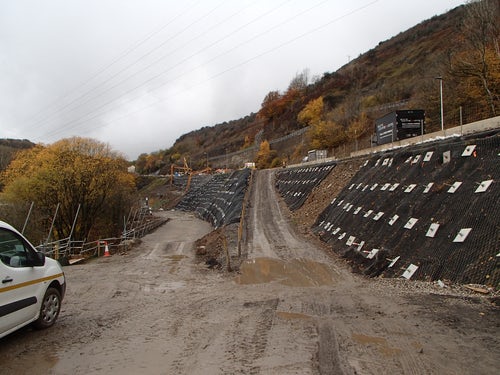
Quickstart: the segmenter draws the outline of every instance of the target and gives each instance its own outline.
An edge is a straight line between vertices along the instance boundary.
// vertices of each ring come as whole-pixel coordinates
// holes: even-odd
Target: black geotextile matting
[[[402,149],[375,156],[366,163],[337,197],[332,197],[332,201],[318,217],[312,229],[324,241],[332,245],[334,251],[352,260],[353,264],[369,276],[401,277],[426,280],[448,280],[454,282],[488,284],[498,288],[500,280],[499,215],[499,151],[500,133],[494,132],[477,139],[457,139]],[[490,183],[485,192],[475,192],[479,187],[484,189]],[[415,219],[412,227],[410,219]]]
[[[312,191],[314,187],[318,186],[336,165],[335,161],[323,164],[307,167],[300,167],[283,169],[276,173],[276,187],[279,193],[283,198],[290,210],[297,210],[302,206]]]
[[[240,219],[244,197],[248,186],[248,182],[251,172],[248,168],[227,174],[212,175],[210,179],[199,185],[195,188],[191,188],[184,196],[182,200],[174,208],[184,211],[194,211],[200,218],[211,223],[214,228],[238,222]]]
[[[208,182],[212,177],[212,175],[206,174],[205,175],[201,174],[196,175],[192,175],[190,181],[189,180],[189,175],[184,174],[180,175],[173,175],[173,185],[179,189],[182,190],[186,189],[188,182],[189,181],[190,185],[190,189],[196,189]]]

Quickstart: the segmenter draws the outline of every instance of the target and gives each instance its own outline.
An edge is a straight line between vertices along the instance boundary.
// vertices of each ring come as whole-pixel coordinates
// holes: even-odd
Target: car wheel
[[[54,288],[48,288],[43,298],[40,310],[40,314],[38,318],[34,323],[34,327],[38,329],[42,329],[50,327],[54,324],[59,314],[61,306],[61,296],[58,290]]]

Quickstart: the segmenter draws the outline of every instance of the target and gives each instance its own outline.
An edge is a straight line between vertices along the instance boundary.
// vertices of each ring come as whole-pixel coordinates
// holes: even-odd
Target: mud
[[[449,286],[444,288],[428,283],[402,280],[368,279],[352,274],[343,260],[326,251],[325,247],[299,235],[293,222],[268,183],[272,177],[268,171],[256,174],[253,202],[250,208],[245,251],[249,256],[237,275],[209,269],[196,258],[195,241],[211,231],[210,226],[189,214],[170,211],[161,213],[172,220],[144,238],[142,243],[125,254],[112,256],[65,268],[68,281],[68,291],[58,323],[49,330],[37,331],[26,328],[0,340],[1,374],[413,374],[496,374],[499,366],[500,338],[500,309],[489,302],[488,296],[478,295]]]
[[[246,284],[253,284],[277,282],[283,285],[294,287],[309,287],[327,285],[333,285],[335,278],[334,274],[328,265],[312,261],[308,259],[293,259],[289,261],[283,261],[278,259],[268,258],[257,258],[243,262],[241,267],[239,276],[235,279],[236,283],[243,285]]]

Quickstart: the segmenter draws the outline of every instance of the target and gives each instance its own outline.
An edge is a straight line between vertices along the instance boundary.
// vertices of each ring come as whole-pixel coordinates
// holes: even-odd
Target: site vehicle
[[[58,261],[45,256],[42,252],[38,252],[24,236],[9,224],[0,220],[0,338],[22,327],[30,324],[39,329],[48,328],[54,324],[59,314],[66,287],[66,283],[64,273]]]
[[[425,134],[425,110],[398,110],[387,114],[382,117],[375,120],[375,144],[380,145],[390,143],[396,141]]]

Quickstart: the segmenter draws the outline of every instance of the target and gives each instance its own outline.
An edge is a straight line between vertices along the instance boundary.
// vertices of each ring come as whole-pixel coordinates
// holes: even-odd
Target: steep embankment
[[[402,276],[425,280],[448,280],[461,283],[480,283],[497,287],[500,280],[498,249],[499,237],[497,212],[500,192],[497,183],[500,173],[498,158],[500,136],[497,131],[478,138],[461,139],[457,138],[444,142],[438,142],[391,151],[368,158],[359,168],[360,161],[345,162],[335,168],[320,186],[308,192],[309,198],[295,215],[307,225],[316,217],[312,230],[337,253],[351,260],[354,267],[372,276],[398,277]],[[348,176],[357,172],[349,182]],[[317,209],[323,205],[322,213]],[[301,186],[300,177],[296,183]]]

